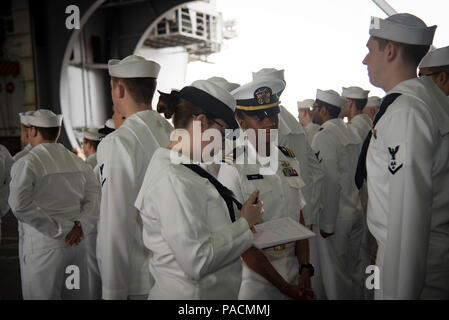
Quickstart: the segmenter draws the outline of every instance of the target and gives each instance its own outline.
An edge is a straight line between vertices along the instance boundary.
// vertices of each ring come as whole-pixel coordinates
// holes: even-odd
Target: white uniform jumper
[[[367,157],[368,189],[368,227],[378,242],[377,264],[380,268],[380,289],[376,293],[376,299],[449,299],[449,126],[449,107],[447,98],[428,76],[402,82],[389,92],[402,94],[388,108],[377,124],[369,146]]]
[[[173,164],[170,157],[179,158],[179,153],[165,148],[159,148],[155,153],[146,173],[143,185],[136,201],[136,207],[140,210],[144,227],[143,237],[145,245],[152,253],[149,266],[155,281],[149,295],[149,299],[223,299],[232,300],[237,298],[241,280],[242,264],[239,255],[252,246],[253,236],[246,219],[238,219],[232,224],[226,204],[213,185],[206,179],[181,164]],[[190,159],[184,158],[183,162],[189,163]]]
[[[14,164],[11,173],[11,190],[9,201],[13,213],[23,224],[24,236],[22,266],[23,299],[50,299],[85,298],[80,295],[87,286],[87,280],[85,271],[85,241],[81,241],[79,245],[68,246],[65,242],[65,237],[71,230],[74,225],[73,221],[80,221],[84,232],[89,233],[93,223],[98,219],[98,211],[100,187],[91,170],[84,162],[69,151],[62,144],[52,143],[44,143],[33,148],[29,153]],[[65,290],[66,268],[70,265],[77,265],[80,270],[80,290]]]
[[[341,119],[330,119],[323,124],[311,144],[324,168],[325,176],[323,183],[322,196],[323,209],[319,218],[319,228],[326,232],[335,234],[325,239],[318,232],[317,237],[323,282],[328,299],[341,299],[362,298],[363,284],[359,278],[360,272],[360,261],[359,254],[362,230],[362,208],[359,193],[354,180],[361,141],[345,125]]]
[[[155,150],[160,146],[167,146],[172,128],[170,124],[156,112],[152,110],[145,110],[128,117],[121,127],[103,139],[99,145],[97,154],[102,188],[102,194],[97,243],[97,254],[102,281],[102,294],[104,299],[124,299],[132,295],[147,295],[153,282],[148,270],[149,251],[144,247],[142,237],[142,222],[138,210],[133,206],[143,181],[147,167]]]

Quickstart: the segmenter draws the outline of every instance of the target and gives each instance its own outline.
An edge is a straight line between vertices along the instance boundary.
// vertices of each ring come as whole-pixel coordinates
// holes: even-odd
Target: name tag
[[[258,174],[255,174],[251,175],[247,175],[247,179],[250,180],[256,180],[263,179],[263,175]]]

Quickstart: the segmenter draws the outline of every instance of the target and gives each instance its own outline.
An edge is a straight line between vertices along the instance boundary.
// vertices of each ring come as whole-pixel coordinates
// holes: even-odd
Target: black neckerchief
[[[366,162],[367,153],[368,149],[371,139],[372,135],[372,131],[370,131],[367,136],[363,144],[360,155],[358,161],[356,173],[355,178],[355,182],[358,189],[361,189],[364,181],[367,177]],[[389,106],[402,94],[398,93],[393,93],[388,95],[384,98],[382,102],[378,113],[377,113],[373,122],[373,129],[377,123],[384,114]]]
[[[233,192],[227,188],[222,184],[214,177],[209,173],[198,165],[192,164],[182,164],[186,167],[190,169],[202,177],[208,179],[214,186],[220,195],[225,201],[228,208],[229,214],[232,222],[235,222],[235,214],[233,204],[234,202],[239,210],[242,208],[242,204],[234,198]]]

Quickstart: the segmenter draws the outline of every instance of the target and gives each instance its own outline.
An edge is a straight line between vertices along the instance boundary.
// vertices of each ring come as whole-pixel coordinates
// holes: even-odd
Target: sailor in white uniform
[[[315,135],[318,131],[320,127],[318,124],[313,123],[311,115],[311,110],[313,106],[315,100],[311,99],[305,99],[307,100],[299,101],[297,102],[298,112],[298,117],[299,121],[303,127],[306,132],[309,144],[310,146]]]
[[[431,51],[424,57],[419,66],[419,76],[427,76],[431,78],[444,93],[447,96],[449,96],[449,46],[441,48]]]
[[[168,145],[170,133],[172,129],[171,125],[155,111],[151,110],[151,103],[156,86],[156,79],[159,73],[160,67],[156,62],[132,55],[122,60],[109,60],[109,73],[111,77],[111,93],[114,106],[126,119],[121,126],[102,140],[98,148],[97,157],[102,188],[101,204],[97,243],[97,254],[102,282],[102,299],[145,299],[152,285],[153,281],[148,270],[148,262],[151,253],[144,247],[142,237],[142,223],[138,210],[133,206],[143,181],[144,175],[153,154],[158,147]]]
[[[26,111],[28,112],[19,113],[20,121],[20,129],[21,133],[20,136],[21,144],[24,148],[16,154],[15,154],[13,158],[14,162],[16,161],[27,154],[31,149],[32,148],[28,141],[28,137],[29,125],[27,118],[27,116],[33,113],[35,111]]]
[[[7,148],[0,144],[0,244],[1,242],[1,218],[6,215],[10,208],[8,204],[9,191],[10,175],[11,168],[13,164],[13,159],[10,154]]]
[[[98,128],[85,128],[83,131],[83,150],[86,157],[86,162],[93,170],[97,164],[97,149],[100,142],[104,135],[100,133]]]
[[[359,149],[358,153],[359,155],[364,141],[372,129],[373,123],[369,115],[363,113],[363,109],[367,106],[369,91],[361,88],[353,86],[354,87],[343,87],[342,95],[347,101],[347,102],[343,109],[346,109],[345,113],[348,117],[349,121],[347,124],[348,128],[360,139]],[[360,198],[363,210],[362,211],[363,217],[362,226],[363,230],[362,233],[360,250],[361,266],[359,270],[360,274],[360,281],[367,276],[365,272],[367,266],[374,265],[375,259],[375,253],[377,250],[377,245],[375,240],[368,229],[366,220],[367,200],[368,196],[366,184],[364,184],[360,191]],[[365,289],[365,298],[371,300],[373,296],[373,291]]]
[[[48,110],[41,109],[28,116],[29,125],[29,141],[33,147],[29,153],[14,163],[11,173],[9,204],[14,214],[23,224],[24,236],[22,266],[22,292],[24,299],[57,299],[86,298],[81,295],[87,287],[87,279],[85,271],[85,249],[82,232],[88,233],[98,218],[98,211],[100,187],[88,165],[62,145],[57,143],[61,127],[62,117]],[[71,265],[77,266],[79,280],[73,280],[73,288],[67,286],[66,268]]]
[[[323,209],[320,214],[319,221],[320,235],[317,235],[321,272],[326,295],[328,299],[358,299],[362,298],[363,285],[360,281],[360,261],[359,254],[362,231],[362,208],[359,193],[354,181],[354,177],[358,159],[360,139],[353,134],[338,116],[346,102],[338,93],[332,90],[325,91],[317,90],[316,100],[312,111],[313,121],[321,126],[312,143],[312,147],[323,166],[325,177],[323,184],[322,195]]]
[[[377,96],[372,96],[368,98],[367,104],[363,110],[363,113],[368,115],[371,120],[374,121],[374,119],[379,110],[379,108],[381,104],[381,98]]]
[[[97,230],[97,226],[96,224],[89,234],[85,233],[84,235],[86,244],[87,257],[87,268],[89,288],[88,299],[93,300],[97,300],[101,299],[101,279],[98,266],[96,251]],[[97,149],[101,140],[105,135],[100,133],[98,128],[85,128],[83,131],[83,149],[84,153],[87,157],[85,161],[92,169],[95,169],[97,165]]]
[[[364,114],[362,110],[364,109],[368,101],[368,97],[369,91],[363,89],[359,87],[343,87],[342,93],[342,97],[346,99],[347,102],[343,109],[346,109],[346,113],[348,117],[348,128],[350,128],[353,133],[357,135],[362,142],[363,142],[368,134],[372,128],[372,121],[368,115]]]
[[[214,142],[217,146],[216,152],[221,151],[226,129],[238,129],[234,116],[235,100],[227,91],[207,80],[199,80],[179,91],[174,90],[169,94],[161,94],[157,110],[168,119],[172,118],[176,129],[174,133],[184,134],[182,140],[174,139],[168,146],[157,149],[146,172],[144,182],[135,203],[141,214],[144,227],[144,244],[151,250],[150,271],[156,281],[149,294],[149,299],[237,299],[241,280],[242,266],[240,255],[252,245],[254,236],[250,229],[258,222],[263,212],[261,201],[257,201],[258,192],[254,191],[238,213],[234,206],[232,193],[223,186],[210,174],[198,165],[205,160],[206,149],[210,144],[209,139],[203,139],[204,135],[215,133]]]
[[[279,122],[279,94],[285,87],[285,82],[272,78],[260,78],[237,89],[232,92],[237,101],[236,118],[240,126],[246,133],[253,130],[256,141],[249,140],[246,146],[237,148],[232,158],[236,157],[235,164],[222,165],[218,180],[235,193],[236,198],[240,201],[249,197],[254,189],[260,190],[259,198],[264,204],[265,214],[261,222],[287,217],[305,224],[301,211],[305,204],[305,200],[302,191],[306,188],[300,174],[301,168],[292,150],[285,147],[277,147],[277,143],[272,142],[278,137],[272,135],[271,130],[277,130]],[[303,240],[266,249],[262,251],[254,247],[249,250],[242,257],[244,261],[242,279],[239,295],[239,299],[304,299],[314,297],[311,288],[310,277],[313,273],[313,267],[310,263],[308,240]],[[240,162],[246,156],[255,160],[254,163]],[[237,151],[242,148],[248,150],[237,156]],[[266,133],[265,139],[259,134]],[[263,174],[265,168],[267,172]]]
[[[366,161],[368,192],[368,227],[378,242],[378,248],[376,264],[380,270],[380,288],[375,293],[375,299],[449,299],[449,198],[446,193],[449,188],[449,110],[446,96],[429,76],[417,78],[416,73],[418,65],[432,44],[436,26],[429,27],[418,17],[406,13],[393,15],[385,19],[371,17],[370,38],[367,44],[369,52],[363,62],[368,68],[371,83],[387,92],[374,123],[375,127],[369,137]],[[364,171],[358,169],[358,175]]]

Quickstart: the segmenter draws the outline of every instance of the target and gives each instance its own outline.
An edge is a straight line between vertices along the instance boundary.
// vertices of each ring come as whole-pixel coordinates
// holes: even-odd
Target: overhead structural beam
[[[398,12],[385,0],[371,0],[388,16],[390,16],[395,14]]]

